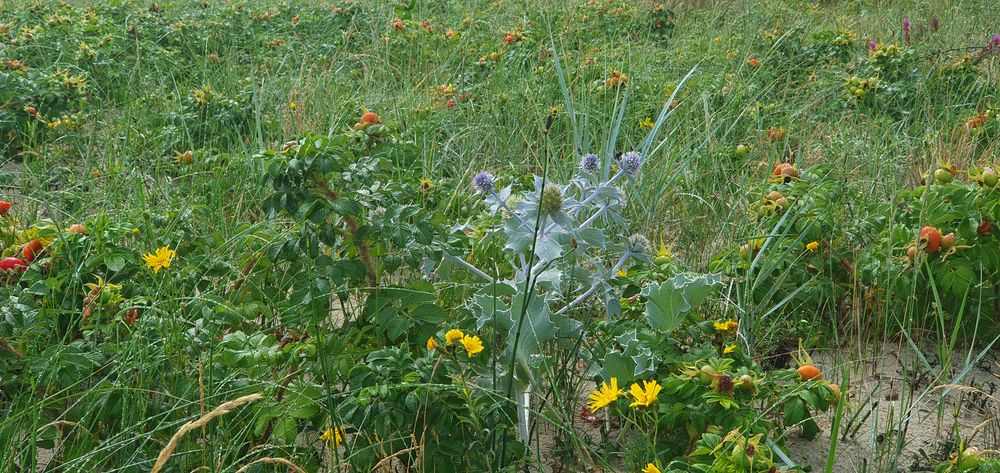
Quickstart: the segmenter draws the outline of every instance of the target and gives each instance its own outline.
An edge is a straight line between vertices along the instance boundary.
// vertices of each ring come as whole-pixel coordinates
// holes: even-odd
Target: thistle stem
[[[570,310],[590,297],[600,286],[600,284],[594,283],[589,289],[559,310],[554,313],[554,315],[561,315]],[[631,255],[631,252],[626,251],[610,272],[612,273],[611,279],[615,279],[617,271],[619,271],[624,264]]]
[[[587,220],[582,223],[576,230],[578,231],[586,228],[593,224],[593,223],[609,209],[610,205],[605,204]]]
[[[474,274],[484,279],[490,283],[494,283],[495,282],[494,278],[490,276],[478,268],[463,259],[451,254],[446,253],[448,257]]]
[[[611,186],[626,173],[620,169],[617,173],[610,178],[602,187],[606,187]],[[598,194],[596,191],[579,203],[578,211],[595,199]]]

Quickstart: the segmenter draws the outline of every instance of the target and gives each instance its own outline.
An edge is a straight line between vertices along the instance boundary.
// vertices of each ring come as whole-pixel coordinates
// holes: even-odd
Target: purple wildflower
[[[993,47],[1000,47],[1000,34],[995,34],[991,36],[990,46]]]
[[[870,51],[873,52],[877,49],[878,45],[876,41],[877,40],[871,39],[868,45]]]
[[[906,42],[910,42],[910,22],[908,18],[909,17],[904,17],[903,24],[902,22],[903,29],[904,39]]]
[[[581,171],[591,174],[596,173],[599,167],[600,161],[599,157],[594,154],[587,154],[582,157],[579,167],[580,166]]]
[[[936,32],[939,28],[939,19],[935,16],[933,16],[930,21],[931,29]]]
[[[490,174],[484,171],[476,175],[473,180],[473,186],[476,192],[483,195],[489,194],[493,191],[495,183],[494,177]]]
[[[632,151],[621,156],[619,160],[619,166],[627,175],[633,176],[638,173],[642,165],[642,157],[640,153]]]

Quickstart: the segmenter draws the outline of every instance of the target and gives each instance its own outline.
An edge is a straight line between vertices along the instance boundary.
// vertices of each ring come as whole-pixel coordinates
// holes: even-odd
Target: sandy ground
[[[933,466],[952,450],[956,429],[965,440],[988,418],[996,418],[1000,407],[986,396],[963,388],[945,389],[965,367],[966,353],[955,353],[946,375],[941,375],[942,362],[935,357],[927,356],[930,371],[910,348],[890,347],[878,354],[846,366],[835,359],[847,359],[847,353],[825,353],[812,356],[819,366],[847,367],[851,376],[850,406],[845,412],[837,445],[833,472],[933,471]],[[825,467],[831,445],[830,433],[833,416],[832,412],[816,416],[823,431],[819,437],[811,441],[793,435],[786,441],[791,459],[818,469]],[[998,381],[991,373],[1000,373],[1000,351],[994,349],[970,370],[957,384],[982,390],[997,397]],[[980,448],[995,448],[1000,442],[1000,426],[996,420],[979,428],[968,444]],[[901,452],[896,464],[892,464],[893,453],[898,448]],[[843,384],[843,379],[836,375],[835,380]]]
[[[942,376],[942,363],[925,349],[926,366],[909,347],[882,347],[877,355],[861,355],[844,351],[813,352],[812,359],[828,373],[838,373],[831,379],[842,386],[851,385],[836,447],[833,471],[837,473],[898,471],[905,472],[933,471],[933,467],[953,450],[956,429],[965,440],[987,419],[1000,416],[1000,403],[994,403],[986,396],[957,389],[946,390],[941,386],[950,384],[965,366],[966,353],[954,353],[950,370]],[[832,411],[814,416],[822,431],[813,441],[803,438],[799,429],[791,429],[786,440],[789,458],[801,466],[811,465],[813,471],[824,471],[831,447],[831,428],[834,415]],[[1000,350],[992,350],[956,384],[980,389],[1000,399],[1000,380],[991,373],[1000,373]],[[540,426],[537,446],[546,472],[573,471],[559,468],[553,453],[557,447],[552,429]],[[996,420],[979,428],[969,445],[981,448],[996,448],[1000,443],[1000,421]],[[578,437],[591,444],[600,443],[599,425],[578,421]],[[579,392],[579,404],[586,405],[588,392]],[[841,375],[846,372],[849,383]],[[893,454],[897,447],[900,455]]]

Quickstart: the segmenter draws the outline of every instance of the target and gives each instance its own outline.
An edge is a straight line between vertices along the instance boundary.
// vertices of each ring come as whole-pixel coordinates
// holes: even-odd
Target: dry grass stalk
[[[173,436],[168,443],[161,451],[150,473],[158,473],[164,466],[183,437],[190,431],[202,427],[215,418],[226,414],[240,406],[263,398],[263,394],[256,393],[234,399],[220,405],[208,413],[196,420],[184,424]]]
[[[278,464],[286,466],[296,473],[307,473],[305,470],[291,462],[291,461],[284,458],[274,457],[265,457],[256,460],[240,468],[236,473],[243,473],[255,464],[259,463],[274,464]]]

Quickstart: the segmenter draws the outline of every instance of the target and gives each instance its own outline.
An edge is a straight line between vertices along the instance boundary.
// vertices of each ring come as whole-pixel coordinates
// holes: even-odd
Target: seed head
[[[715,390],[720,393],[731,395],[733,394],[734,385],[733,381],[731,377],[727,375],[723,375],[718,378],[716,388]]]
[[[630,249],[633,253],[640,254],[649,254],[650,252],[651,245],[649,241],[645,236],[638,234],[633,234],[628,238]]]
[[[563,196],[561,188],[557,185],[553,184],[547,184],[542,190],[539,202],[539,209],[542,214],[553,214],[557,213],[562,209],[563,201]]]

